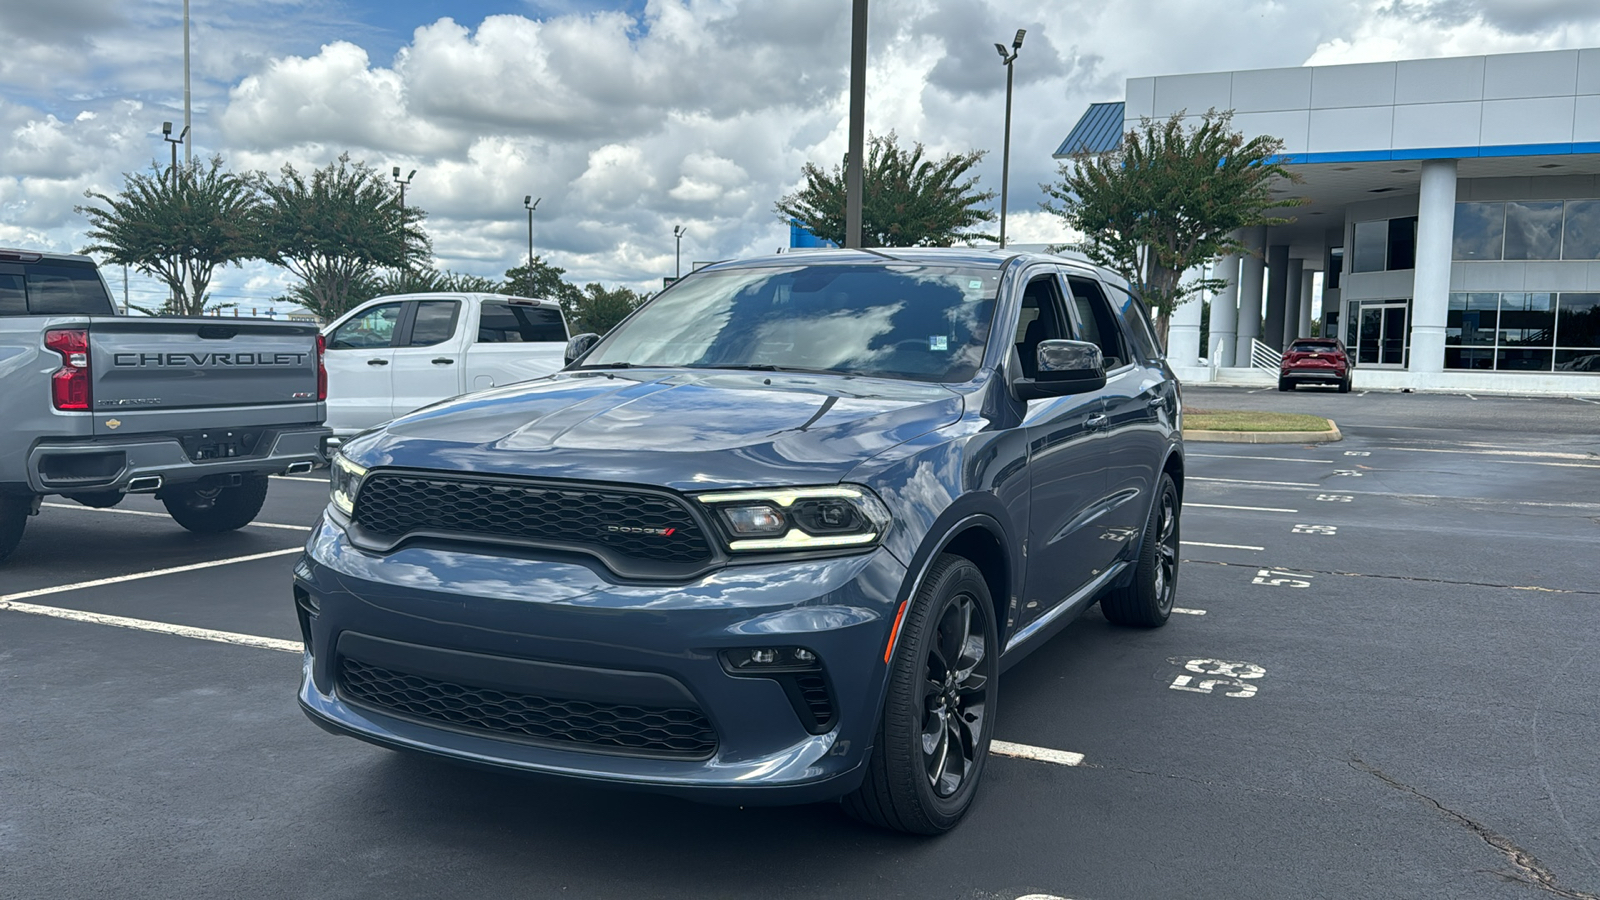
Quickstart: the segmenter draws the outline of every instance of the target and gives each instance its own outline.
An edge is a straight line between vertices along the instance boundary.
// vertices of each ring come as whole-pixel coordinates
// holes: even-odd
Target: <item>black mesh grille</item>
[[[684,758],[706,758],[716,750],[716,734],[699,709],[646,707],[568,700],[484,688],[394,671],[342,656],[339,673],[339,689],[343,698],[401,714],[501,737]]]
[[[519,539],[555,544],[592,546],[628,559],[661,563],[696,564],[710,560],[713,552],[703,531],[681,503],[667,496],[610,489],[530,483],[470,480],[376,472],[363,482],[355,508],[354,521],[371,533],[397,539],[418,530]]]

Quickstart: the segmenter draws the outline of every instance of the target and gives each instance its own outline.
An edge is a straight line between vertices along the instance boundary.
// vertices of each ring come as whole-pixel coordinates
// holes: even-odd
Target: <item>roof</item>
[[[738,269],[769,266],[825,265],[885,265],[894,263],[965,266],[977,268],[1004,268],[1017,261],[1063,264],[1094,272],[1103,280],[1116,285],[1126,286],[1126,280],[1091,261],[1081,253],[1069,251],[1051,254],[965,247],[939,248],[920,247],[916,248],[872,248],[868,251],[832,248],[787,252],[781,254],[721,261],[696,272],[726,271]]]
[[[1116,149],[1122,140],[1125,110],[1125,103],[1121,102],[1092,103],[1054,154],[1054,158],[1067,158],[1079,152],[1106,153]]]

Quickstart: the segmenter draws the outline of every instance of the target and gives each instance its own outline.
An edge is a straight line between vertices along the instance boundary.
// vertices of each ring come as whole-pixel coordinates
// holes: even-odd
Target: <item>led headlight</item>
[[[332,459],[330,469],[330,499],[333,506],[345,516],[353,516],[354,505],[362,480],[369,470],[352,462],[341,453],[336,453]]]
[[[729,539],[728,546],[731,551],[776,551],[841,548],[870,545],[878,540],[891,521],[887,508],[866,488],[842,485],[833,487],[764,489],[703,494],[696,498],[718,518]]]

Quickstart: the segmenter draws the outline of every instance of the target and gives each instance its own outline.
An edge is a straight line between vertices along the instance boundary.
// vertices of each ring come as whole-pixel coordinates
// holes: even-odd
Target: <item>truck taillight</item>
[[[45,335],[45,346],[59,353],[62,359],[62,365],[52,376],[51,380],[53,405],[57,410],[86,411],[91,409],[91,384],[89,332],[85,329],[61,329],[47,331]]]
[[[317,401],[326,401],[328,389],[328,378],[324,360],[326,345],[326,337],[319,333],[316,338],[317,390]]]

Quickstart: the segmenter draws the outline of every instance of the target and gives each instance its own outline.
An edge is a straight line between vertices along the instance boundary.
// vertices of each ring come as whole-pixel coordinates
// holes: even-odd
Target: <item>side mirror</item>
[[[1019,399],[1026,400],[1073,395],[1098,390],[1106,385],[1106,377],[1103,357],[1099,347],[1093,343],[1065,340],[1047,340],[1039,343],[1037,350],[1037,375],[1035,379],[1019,378],[1014,384]]]
[[[570,339],[565,348],[564,355],[565,364],[569,365],[589,351],[600,339],[601,335],[594,333],[585,333],[574,336]]]

